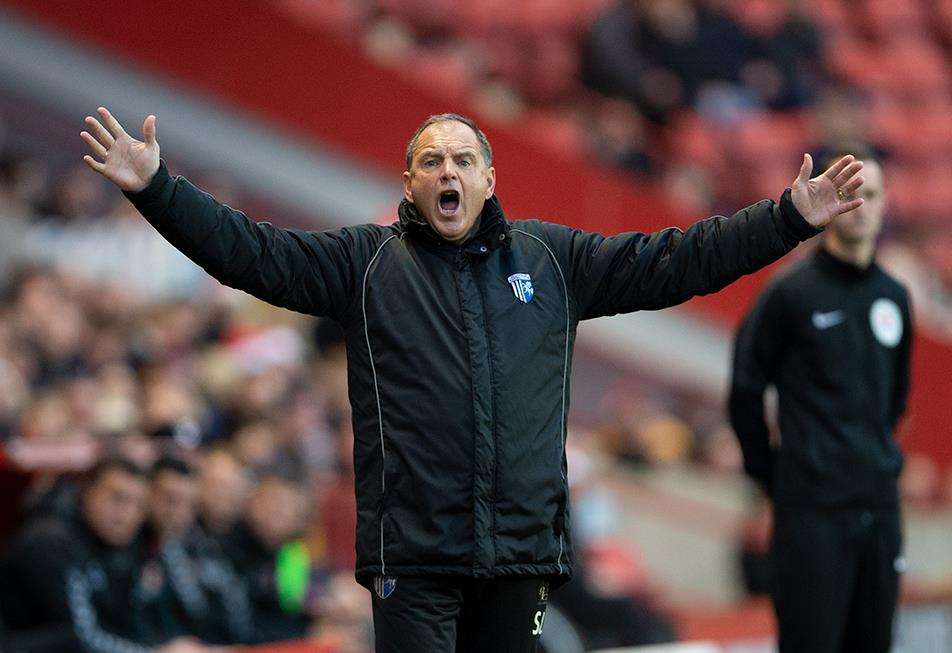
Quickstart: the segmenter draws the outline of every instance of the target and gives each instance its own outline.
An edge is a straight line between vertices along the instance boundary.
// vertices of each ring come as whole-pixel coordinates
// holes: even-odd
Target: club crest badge
[[[374,590],[381,599],[387,599],[395,590],[397,583],[397,577],[377,575],[374,579]]]
[[[508,277],[508,281],[514,293],[515,297],[524,303],[530,302],[534,295],[534,291],[530,275],[523,273],[517,273]]]

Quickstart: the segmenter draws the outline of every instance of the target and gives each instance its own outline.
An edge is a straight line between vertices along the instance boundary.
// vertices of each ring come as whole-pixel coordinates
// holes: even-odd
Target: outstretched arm
[[[812,159],[806,154],[799,174],[779,202],[765,200],[739,211],[729,218],[719,216],[698,222],[684,232],[673,227],[652,234],[626,233],[611,237],[577,231],[572,234],[569,254],[573,290],[581,319],[645,309],[659,309],[678,304],[694,296],[717,291],[741,276],[755,271],[773,262],[791,250],[800,242],[816,234],[835,216],[855,208],[862,203],[862,198],[848,199],[864,182],[858,174],[863,164],[849,156],[844,157],[819,176],[811,179]]]
[[[352,295],[353,267],[351,263],[359,235],[358,228],[319,233],[282,229],[266,222],[256,223],[239,211],[218,202],[210,195],[199,190],[182,177],[171,177],[159,156],[155,116],[149,115],[142,124],[143,141],[132,138],[106,108],[100,107],[98,112],[102,122],[91,116],[85,118],[90,131],[81,131],[81,136],[94,153],[83,158],[90,168],[116,184],[150,223],[171,243],[223,284],[243,290],[265,301],[297,311],[340,318],[345,312]]]

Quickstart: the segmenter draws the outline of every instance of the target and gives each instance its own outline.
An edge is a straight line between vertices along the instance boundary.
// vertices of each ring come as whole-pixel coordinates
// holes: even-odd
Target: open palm
[[[137,140],[128,135],[120,124],[105,107],[98,107],[103,123],[91,116],[86,116],[85,121],[92,133],[83,130],[80,135],[92,150],[95,157],[87,154],[82,158],[92,169],[119,186],[122,190],[136,192],[145,188],[159,167],[159,146],[156,140],[155,115],[150,115],[145,119],[142,129],[144,141]]]
[[[856,192],[865,180],[858,174],[864,164],[860,161],[856,161],[852,155],[842,157],[816,178],[811,179],[813,164],[810,154],[805,154],[799,174],[791,187],[791,198],[794,205],[807,222],[818,228],[824,227],[836,216],[859,207],[863,202],[862,198],[855,197]]]

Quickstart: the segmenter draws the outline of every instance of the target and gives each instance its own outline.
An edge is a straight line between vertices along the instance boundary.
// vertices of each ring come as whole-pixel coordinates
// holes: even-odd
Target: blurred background
[[[952,222],[952,0],[274,0],[258,2],[0,0],[0,492],[0,552],[36,519],[67,518],[76,511],[76,476],[100,459],[120,455],[148,468],[161,459],[186,489],[171,498],[187,529],[200,528],[225,554],[258,616],[274,610],[275,632],[231,633],[223,643],[293,640],[267,649],[359,653],[370,645],[369,595],[353,581],[354,499],[344,353],[336,325],[276,309],[217,284],[161,239],[122,196],[81,163],[83,117],[106,105],[135,137],[146,114],[156,113],[159,144],[171,170],[255,218],[312,230],[395,218],[406,140],[426,116],[450,110],[474,116],[494,144],[499,196],[510,218],[539,217],[605,233],[680,225],[780,195],[795,176],[803,153],[867,147],[884,163],[889,209],[878,257],[911,291],[917,324],[911,406],[897,436],[908,458],[902,479],[907,559],[897,651],[952,651]],[[742,476],[740,453],[724,410],[733,329],[769,276],[811,250],[808,243],[773,268],[673,310],[595,320],[579,327],[568,450],[580,573],[554,597],[543,643],[549,653],[675,642],[708,642],[685,651],[772,651],[773,618],[767,597],[770,508]],[[294,602],[286,600],[287,582],[262,582],[303,556]],[[152,475],[150,492],[161,493],[161,474]],[[275,517],[275,504],[297,506]]]

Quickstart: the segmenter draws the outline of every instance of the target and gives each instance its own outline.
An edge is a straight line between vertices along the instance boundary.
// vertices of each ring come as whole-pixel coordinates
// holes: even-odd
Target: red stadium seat
[[[726,162],[727,158],[723,142],[714,126],[693,111],[683,111],[671,121],[665,130],[664,135],[667,158],[675,162],[692,163],[711,168],[721,168]]]
[[[835,77],[848,84],[868,88],[873,86],[877,78],[876,67],[874,63],[878,57],[878,52],[874,46],[848,33],[842,32],[827,38],[824,47],[824,58],[826,66]]]
[[[930,103],[923,105],[906,106],[882,103],[872,108],[870,118],[870,126],[872,139],[895,155],[903,159],[923,160],[944,157],[952,152],[952,106],[944,103]]]
[[[849,31],[851,22],[848,18],[846,5],[840,0],[806,0],[804,13],[818,21],[821,26],[830,34],[842,34]]]
[[[781,24],[787,15],[787,8],[786,3],[775,0],[736,0],[729,4],[736,19],[754,33],[766,35],[772,34]]]
[[[787,163],[791,160],[798,164],[800,155],[804,152],[810,139],[809,125],[802,115],[793,114],[764,114],[741,121],[731,132],[731,142],[734,153],[745,161],[766,163],[772,160],[779,160]]]
[[[561,156],[572,157],[585,156],[587,141],[587,131],[578,119],[569,112],[553,110],[541,110],[537,109],[529,112],[522,121],[526,131],[537,135],[540,143],[551,151]]]
[[[469,96],[478,76],[478,72],[464,52],[459,47],[421,48],[408,58],[407,65],[401,67],[401,71],[433,89],[452,98],[461,99]]]
[[[914,1],[878,0],[863,0],[861,8],[863,18],[862,23],[868,33],[874,38],[882,42],[888,42],[913,36],[919,39],[925,30],[926,17],[922,3]]]
[[[880,52],[876,60],[868,63],[878,71],[876,83],[877,88],[895,97],[916,101],[935,99],[949,99],[949,69],[945,54],[934,43],[918,38],[906,38],[886,45]]]
[[[319,2],[312,2],[308,0],[281,0],[279,5],[289,16],[306,24],[312,24],[333,29],[335,31],[351,33],[357,30],[363,25],[368,13],[364,5],[348,0],[323,0]]]

